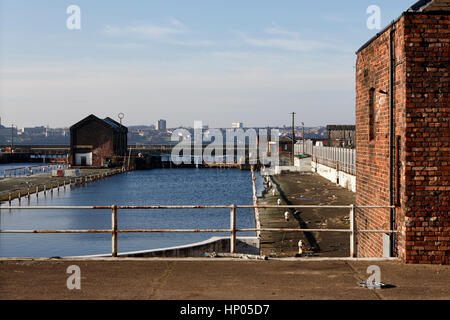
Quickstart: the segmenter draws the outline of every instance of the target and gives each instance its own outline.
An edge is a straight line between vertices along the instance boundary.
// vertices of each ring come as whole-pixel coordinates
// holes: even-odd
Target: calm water
[[[67,188],[67,191],[54,192],[53,197],[48,193],[46,197],[41,192],[38,200],[33,196],[30,202],[22,199],[22,205],[63,206],[102,205],[211,205],[252,204],[251,175],[249,171],[212,169],[159,169],[147,171],[135,171],[115,176],[80,187]],[[111,253],[111,233],[103,234],[0,234],[0,257],[42,257],[102,254]],[[111,229],[111,210],[1,210],[1,229],[17,230],[46,229]],[[229,209],[195,209],[191,210],[118,210],[118,228],[123,229],[158,228],[162,229],[219,228],[229,228]],[[118,246],[119,252],[160,248],[191,243],[208,239],[213,236],[229,234],[193,233],[158,233],[152,234],[128,233],[118,235]],[[254,227],[253,211],[249,209],[237,209],[237,226],[241,228]]]

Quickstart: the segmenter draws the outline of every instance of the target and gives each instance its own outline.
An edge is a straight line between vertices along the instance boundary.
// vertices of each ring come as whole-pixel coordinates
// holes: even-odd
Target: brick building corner
[[[392,206],[396,208],[358,208],[356,214],[356,227],[360,230],[376,229],[398,231],[392,235],[375,233],[357,233],[357,257],[397,256],[407,263],[448,263],[450,251],[449,180],[450,169],[449,86],[450,47],[449,26],[450,21],[449,10],[450,0],[421,0],[357,51],[356,68],[356,169],[357,183],[356,206]]]

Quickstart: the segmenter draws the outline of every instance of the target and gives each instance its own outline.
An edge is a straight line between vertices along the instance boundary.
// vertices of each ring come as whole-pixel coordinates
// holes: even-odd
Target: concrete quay
[[[223,258],[152,259],[146,258],[111,258],[105,259],[0,259],[0,300],[28,299],[97,299],[204,300],[380,300],[407,299],[411,300],[434,299],[450,299],[450,270],[449,266],[431,265],[405,265],[396,261],[367,260],[361,259],[350,260],[338,258],[324,261],[290,258],[277,261],[242,260]],[[390,286],[380,290],[370,290],[357,284],[368,279],[367,268],[372,265],[380,266],[381,273],[381,282]],[[73,265],[80,267],[80,289],[69,290],[66,285],[69,275],[66,268]]]
[[[55,188],[61,188],[68,187],[72,184],[79,183],[86,183],[124,172],[121,168],[91,168],[87,169],[81,169],[81,177],[54,177],[49,173],[38,174],[29,176],[24,176],[0,178],[0,202],[8,202],[10,198],[12,200],[20,197],[24,198],[28,197],[28,194],[36,194],[36,191],[40,192],[44,191],[49,192]]]
[[[268,189],[262,198],[258,198],[259,206],[270,205],[277,205],[279,198],[282,205],[349,205],[354,204],[355,196],[352,192],[333,183],[317,174],[311,172],[295,173],[290,172],[271,176],[272,188]],[[350,253],[350,246],[349,233],[339,232],[296,232],[262,231],[260,246],[261,254],[273,257],[292,257],[298,253],[298,240],[304,240],[304,250],[303,254],[311,256],[344,257],[348,257]],[[261,228],[270,228],[335,229],[349,229],[349,209],[341,208],[325,208],[279,209],[275,208],[263,209],[259,208]],[[285,221],[285,212],[288,212],[288,221]],[[274,187],[276,191],[275,195],[272,194]]]

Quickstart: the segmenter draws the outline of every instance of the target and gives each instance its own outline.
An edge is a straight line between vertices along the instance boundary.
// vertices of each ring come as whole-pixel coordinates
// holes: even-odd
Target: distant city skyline
[[[367,29],[367,8],[374,4],[381,8],[381,27],[385,26],[412,4],[415,0],[377,1],[356,0],[341,2],[329,0],[313,2],[286,0],[282,3],[266,0],[255,2],[233,0],[221,3],[203,0],[192,2],[170,1],[58,1],[0,0],[0,115],[4,126],[29,127],[47,125],[53,128],[68,127],[90,114],[117,119],[117,114],[124,112],[123,124],[127,126],[153,124],[159,119],[167,119],[168,127],[193,126],[195,120],[200,120],[212,127],[228,127],[238,119],[248,127],[290,126],[290,112],[296,111],[296,121],[311,127],[330,124],[354,124],[354,79],[355,51],[380,30]],[[69,16],[65,10],[74,3],[81,8],[81,30],[69,30],[65,24]]]

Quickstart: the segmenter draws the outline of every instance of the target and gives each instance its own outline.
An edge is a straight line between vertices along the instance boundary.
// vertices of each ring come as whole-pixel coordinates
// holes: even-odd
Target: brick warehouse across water
[[[398,231],[392,235],[384,234],[359,233],[357,239],[358,257],[397,256],[407,263],[448,263],[450,250],[449,183],[450,164],[449,91],[450,42],[449,35],[449,0],[421,0],[357,51],[356,69],[356,150],[357,154],[356,169],[357,182],[356,205],[393,205],[394,209],[358,209],[355,222],[358,229],[386,229]]]

